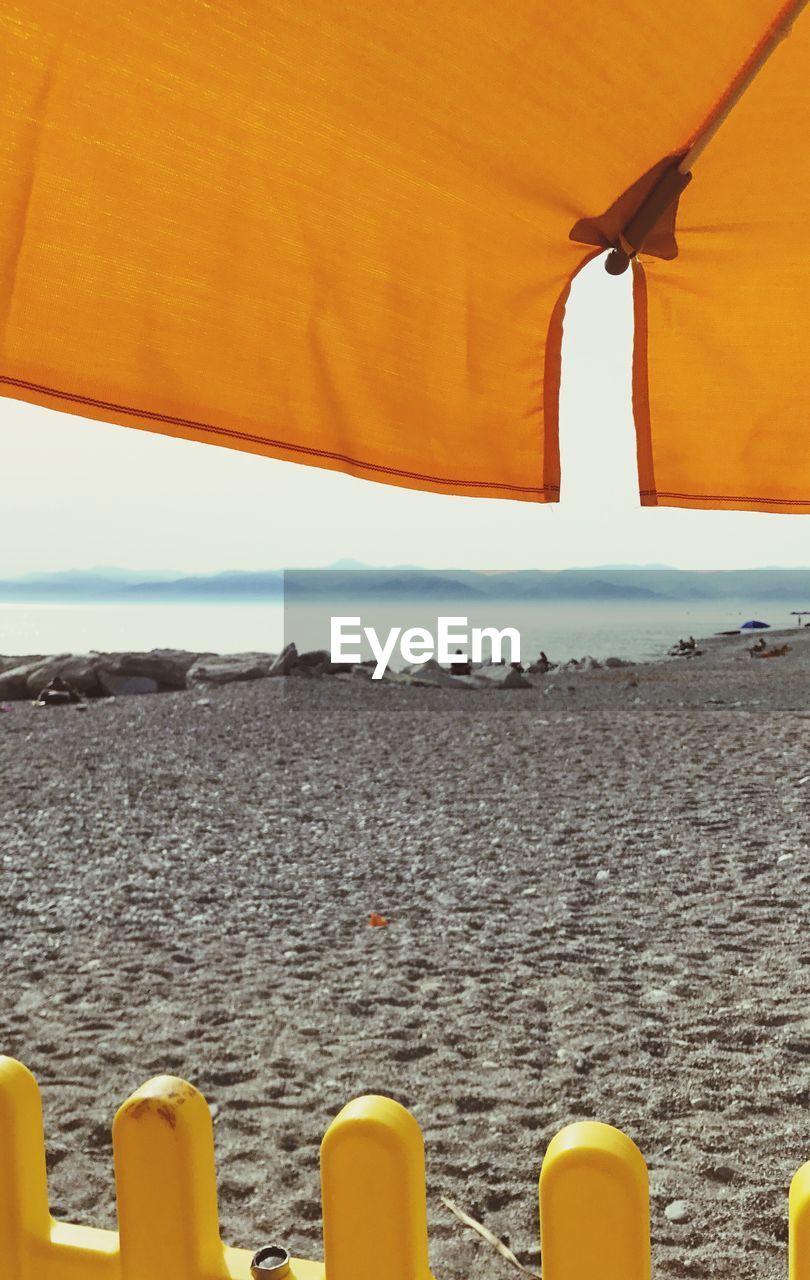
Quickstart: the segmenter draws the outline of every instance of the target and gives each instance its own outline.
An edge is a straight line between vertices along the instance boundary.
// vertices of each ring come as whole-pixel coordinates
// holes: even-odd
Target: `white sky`
[[[412,563],[431,567],[550,568],[611,563],[666,563],[685,568],[736,568],[766,565],[810,565],[810,517],[639,508],[630,397],[631,331],[630,274],[611,279],[597,258],[576,279],[566,318],[561,409],[562,503],[550,506],[427,494],[364,481],[323,470],[95,422],[0,398],[0,575],[100,565],[205,572],[227,568],[317,567],[348,556],[372,564]]]

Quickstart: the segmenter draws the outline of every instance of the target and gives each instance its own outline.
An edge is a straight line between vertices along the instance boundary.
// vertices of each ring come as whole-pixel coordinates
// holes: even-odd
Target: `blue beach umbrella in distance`
[[[765,629],[769,629],[770,624],[759,620],[750,620],[743,624],[740,629],[742,630]]]

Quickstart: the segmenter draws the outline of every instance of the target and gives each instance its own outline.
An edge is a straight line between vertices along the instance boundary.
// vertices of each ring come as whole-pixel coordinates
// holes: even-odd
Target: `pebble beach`
[[[786,1265],[788,1183],[810,1152],[810,1043],[807,816],[810,787],[810,632],[770,634],[790,652],[772,660],[753,659],[745,637],[700,642],[702,655],[615,669],[552,672],[523,689],[465,690],[372,683],[356,676],[269,679],[89,702],[84,710],[14,703],[0,717],[0,936],[3,942],[0,1045],[35,1071],[43,1093],[53,1213],[75,1222],[115,1228],[110,1125],[115,1109],[144,1079],[168,1071],[201,1088],[214,1111],[223,1237],[248,1249],[276,1240],[296,1255],[321,1257],[317,1146],[330,1120],[352,1096],[389,1093],[414,1111],[425,1135],[432,1268],[437,1280],[480,1280],[518,1274],[442,1205],[446,1195],[508,1244],[525,1267],[540,1268],[536,1181],[548,1140],[572,1119],[594,1118],[619,1126],[635,1140],[649,1164],[654,1265],[659,1276],[782,1275]]]

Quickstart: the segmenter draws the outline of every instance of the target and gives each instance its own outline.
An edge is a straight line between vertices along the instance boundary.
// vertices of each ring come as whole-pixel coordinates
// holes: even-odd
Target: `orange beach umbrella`
[[[553,502],[559,497],[558,402],[562,315],[571,280],[588,259],[612,246],[611,271],[632,263],[635,303],[634,405],[643,504],[810,512],[810,327],[806,319],[810,214],[810,19],[801,0],[565,0],[414,0],[406,6],[385,0],[134,0],[122,5],[86,0],[0,0],[0,390],[8,396],[101,420],[325,467],[401,486],[457,494]]]

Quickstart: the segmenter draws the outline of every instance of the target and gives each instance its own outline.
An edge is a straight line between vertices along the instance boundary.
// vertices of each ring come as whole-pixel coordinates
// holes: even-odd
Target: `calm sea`
[[[88,603],[64,605],[0,604],[0,654],[13,655],[100,651],[145,650],[162,647],[221,653],[248,651],[277,652],[284,642],[284,620],[282,604],[149,604],[129,605]],[[523,660],[531,660],[542,648],[553,661],[588,655],[644,659],[662,655],[681,635],[705,636],[736,627],[749,618],[758,618],[780,628],[792,626],[788,605],[726,600],[718,603],[653,603],[555,602],[538,605],[498,606],[497,618],[469,611],[470,625],[511,624],[521,631]],[[289,639],[294,639],[301,650],[325,645],[324,606],[297,606]],[[435,626],[436,607],[416,609],[407,604],[407,626]],[[399,625],[403,610],[392,603],[382,609],[374,607],[373,625]],[[457,605],[445,612],[464,612]]]

